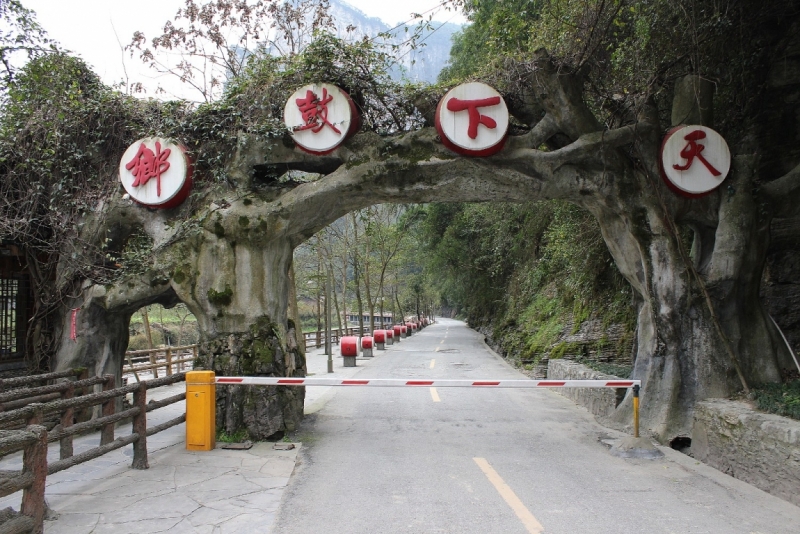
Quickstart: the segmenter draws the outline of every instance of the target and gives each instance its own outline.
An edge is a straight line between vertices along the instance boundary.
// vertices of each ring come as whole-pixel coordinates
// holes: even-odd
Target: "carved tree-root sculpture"
[[[486,159],[458,157],[443,147],[432,127],[388,137],[361,132],[328,156],[311,156],[277,143],[270,146],[242,137],[227,169],[235,188],[211,190],[195,205],[154,213],[118,198],[102,209],[93,230],[99,237],[114,228],[142,227],[154,240],[155,259],[148,274],[129,277],[110,287],[87,287],[70,307],[82,306],[78,329],[92,339],[79,343],[62,340],[58,368],[94,362],[97,372],[118,372],[127,340],[127,320],[142,304],[184,302],[197,318],[201,333],[200,365],[223,374],[303,376],[305,363],[294,321],[289,315],[292,250],[314,233],[350,211],[376,203],[522,201],[559,198],[584,207],[596,217],[616,265],[634,289],[638,311],[634,377],[643,380],[642,428],[663,441],[690,433],[693,405],[700,399],[731,396],[745,387],[780,380],[780,370],[792,366],[789,352],[758,298],[771,216],[796,216],[797,170],[753,193],[757,159],[750,153],[736,154],[731,175],[721,189],[704,198],[689,200],[671,194],[659,176],[658,151],[664,129],[651,102],[641,102],[626,126],[606,130],[583,102],[581,79],[557,71],[546,53],[540,51],[526,81],[528,108],[511,110],[518,118],[537,117],[528,134],[511,138],[501,153]],[[303,414],[302,389],[219,388],[218,427],[230,432],[245,428],[254,439],[293,429]],[[322,172],[322,179],[273,194],[253,186],[253,170],[262,166]],[[690,79],[677,85],[675,105],[681,123],[703,123],[703,85]],[[629,424],[631,404],[626,398],[615,418],[620,425]],[[679,226],[693,229],[694,243],[682,243]]]

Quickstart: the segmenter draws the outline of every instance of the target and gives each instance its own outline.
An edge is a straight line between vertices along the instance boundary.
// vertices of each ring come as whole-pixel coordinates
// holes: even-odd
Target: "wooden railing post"
[[[150,364],[152,365],[153,378],[156,379],[158,378],[158,372],[156,367],[155,366],[157,362],[156,356],[155,352],[150,352],[149,355]]]
[[[32,534],[42,534],[45,514],[45,487],[47,471],[47,432],[44,426],[32,425],[26,429],[35,433],[38,439],[25,447],[23,454],[23,473],[33,473],[33,481],[30,486],[24,489],[20,511],[24,515],[33,518]]]
[[[70,458],[73,454],[73,436],[69,435],[60,439],[60,459]],[[73,424],[75,410],[72,406],[62,412],[61,416],[60,425],[62,430],[65,430]],[[68,389],[62,392],[61,399],[63,400],[72,399],[74,396],[74,386],[70,385]]]
[[[27,425],[41,425],[43,421],[43,409],[41,403],[31,403],[26,407],[31,410],[30,415],[27,419],[26,422]]]
[[[114,441],[114,423],[109,423],[102,426],[100,445],[105,445]],[[102,416],[109,416],[115,413],[116,398],[112,398],[102,404]],[[108,391],[115,388],[115,379],[114,375],[104,375],[103,391]]]
[[[168,347],[167,346],[165,360],[166,358],[166,376],[172,376],[172,352],[170,347]]]
[[[126,355],[128,363],[129,366],[134,375],[137,382],[141,382],[140,381],[137,371],[134,366],[130,353],[127,353]]]
[[[146,383],[140,383],[138,388],[133,395],[133,406],[139,408],[139,413],[133,417],[132,428],[132,433],[138,434],[138,439],[133,444],[133,459],[132,468],[137,469],[149,469],[147,446],[147,418]]]

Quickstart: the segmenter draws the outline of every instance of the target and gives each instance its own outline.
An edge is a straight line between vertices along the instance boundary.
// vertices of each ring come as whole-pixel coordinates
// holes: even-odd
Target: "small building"
[[[392,313],[386,312],[382,316],[377,312],[374,316],[374,323],[377,325],[389,325],[393,324],[393,317]],[[349,313],[347,316],[347,321],[348,325],[358,325],[359,321],[359,317],[357,313]],[[363,314],[362,319],[364,324],[369,324],[370,320],[370,316],[367,314]]]
[[[0,371],[25,367],[26,345],[25,347],[27,325],[32,312],[33,299],[31,294],[30,277],[26,267],[24,258],[18,246],[0,243]]]

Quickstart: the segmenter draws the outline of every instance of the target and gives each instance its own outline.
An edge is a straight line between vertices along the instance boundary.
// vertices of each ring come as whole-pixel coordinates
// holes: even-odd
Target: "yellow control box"
[[[214,449],[216,425],[215,418],[216,399],[215,390],[215,373],[211,371],[188,371],[186,375],[186,450],[207,451]]]

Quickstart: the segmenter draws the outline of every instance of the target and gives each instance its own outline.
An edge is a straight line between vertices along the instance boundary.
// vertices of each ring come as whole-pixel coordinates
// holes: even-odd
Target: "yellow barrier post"
[[[214,449],[215,445],[215,432],[216,428],[215,417],[216,396],[215,391],[215,373],[211,371],[188,371],[186,375],[186,450],[207,451]]]
[[[633,406],[634,428],[634,437],[639,439],[639,394],[640,386],[636,385],[633,388]]]

